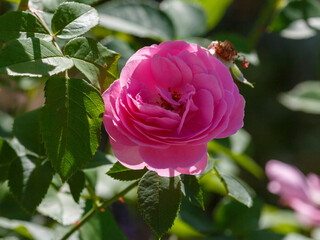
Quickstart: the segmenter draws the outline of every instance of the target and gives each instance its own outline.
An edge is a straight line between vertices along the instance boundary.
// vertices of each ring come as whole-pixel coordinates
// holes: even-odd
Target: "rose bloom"
[[[161,176],[171,177],[181,174],[199,174],[205,169],[207,162],[207,142],[215,138],[225,138],[235,133],[243,124],[245,102],[232,78],[230,73],[226,66],[210,54],[208,50],[195,44],[189,44],[183,41],[167,41],[160,44],[145,47],[136,52],[128,61],[122,71],[119,79],[114,82],[102,95],[105,103],[105,110],[103,121],[110,138],[110,142],[115,155],[124,166],[133,169],[141,169],[145,167],[156,172]]]
[[[270,181],[268,187],[269,191],[280,196],[280,201],[284,204],[292,208],[297,214],[299,220],[304,224],[308,226],[320,226],[320,178],[316,174],[310,173],[306,177],[296,168],[290,165],[274,160],[272,160],[267,163],[266,168],[266,173]]]

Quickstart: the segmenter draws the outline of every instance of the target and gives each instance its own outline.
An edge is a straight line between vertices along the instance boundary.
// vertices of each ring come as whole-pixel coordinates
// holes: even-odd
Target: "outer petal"
[[[142,158],[149,166],[159,169],[170,168],[174,169],[179,168],[186,168],[190,167],[194,165],[202,159],[207,153],[207,147],[206,143],[201,145],[188,145],[174,146],[170,146],[166,149],[159,149],[148,147],[139,147],[139,151]]]
[[[117,142],[110,138],[110,143],[112,147],[114,154],[121,163],[122,164],[127,167],[131,169],[143,169],[146,165],[140,156],[138,149],[140,147],[136,146],[132,146],[124,145],[118,142]]]

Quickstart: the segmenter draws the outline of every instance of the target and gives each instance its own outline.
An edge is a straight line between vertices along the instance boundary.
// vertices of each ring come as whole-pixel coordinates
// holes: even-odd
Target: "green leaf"
[[[211,151],[217,153],[221,153],[225,155],[245,169],[251,173],[258,178],[262,178],[264,175],[263,169],[252,159],[243,153],[239,153],[231,151],[230,149],[218,143],[217,141],[213,140],[208,143],[208,151]]]
[[[43,25],[38,18],[31,14],[27,12],[16,11],[14,12],[9,12],[1,16],[0,17],[0,41],[8,41],[14,39],[20,38],[35,37],[43,39],[49,41],[53,38],[48,31]]]
[[[73,60],[75,67],[79,69],[90,81],[94,85],[100,89],[100,85],[103,91],[108,88],[113,81],[119,78],[118,64],[119,54],[105,47],[101,44],[93,39],[81,37],[72,40],[66,45],[64,50],[65,54],[69,56]]]
[[[37,38],[28,38],[26,39],[19,39],[13,40],[7,43],[4,48],[0,52],[0,73],[2,73],[14,76],[26,76],[37,77],[50,76],[66,70],[73,66],[73,61],[63,56],[53,44]]]
[[[15,151],[9,143],[5,140],[1,138],[0,139],[0,167],[7,166],[11,164],[17,157],[17,155]]]
[[[93,157],[99,144],[100,138],[100,132],[104,110],[104,104],[100,94],[96,89],[84,80],[80,79],[68,79],[57,77],[53,77],[48,80],[45,88],[46,102],[41,113],[41,126],[42,134],[49,160],[51,161],[53,167],[63,180],[61,181],[66,181],[74,173],[90,161]]]
[[[68,182],[72,196],[75,202],[79,203],[80,195],[83,190],[85,186],[85,179],[86,181],[83,171],[77,171],[68,181]]]
[[[204,209],[203,194],[202,190],[200,186],[197,178],[193,175],[183,175],[182,179],[184,191],[184,193],[186,197],[189,201],[197,206],[202,207],[200,208]]]
[[[110,176],[115,179],[123,181],[130,181],[134,180],[139,179],[148,171],[146,169],[138,170],[134,170],[127,168],[120,163],[121,162],[116,162],[112,167],[107,173]]]
[[[209,29],[211,29],[216,26],[224,15],[226,11],[229,6],[233,1],[234,0],[184,0],[182,1],[197,3],[195,4],[200,4],[204,9],[206,11],[207,17],[207,22]]]
[[[278,13],[269,27],[269,30],[274,31],[279,31],[283,30],[288,27],[288,26],[294,22],[302,19],[307,20],[311,18],[316,18],[320,16],[320,5],[318,1],[316,0],[291,0],[286,2],[286,5],[282,0],[282,4],[278,6]]]
[[[254,240],[258,239],[275,240],[287,240],[291,239],[292,240],[311,240],[311,239],[303,237],[304,238],[284,238],[284,236],[273,232],[265,229],[261,230],[258,230],[250,232],[244,239],[245,240]]]
[[[316,114],[320,114],[320,81],[306,81],[299,84],[293,88],[293,89],[286,93],[281,94],[279,98],[280,102],[285,106],[290,109],[296,111],[302,111],[306,113]]]
[[[54,35],[60,38],[64,39],[68,39],[76,37],[81,35],[85,33],[98,24],[99,18],[97,11],[93,8],[88,5],[79,3],[71,2],[65,2],[60,5],[55,12],[54,17],[53,15],[51,27]]]
[[[10,137],[12,129],[13,123],[13,118],[11,116],[4,112],[0,111],[0,137]]]
[[[168,1],[168,0],[161,3],[161,9],[169,16],[173,23],[175,31],[176,37],[183,38],[201,36],[205,34],[207,30],[207,23],[206,14],[202,8],[195,4],[179,1]],[[188,16],[187,18],[184,16]]]
[[[37,209],[40,213],[53,219],[63,225],[68,225],[73,224],[80,219],[84,211],[83,209],[84,203],[80,201],[80,204],[78,204],[74,201],[72,196],[70,194],[66,193],[64,189],[57,191],[52,187],[50,186],[47,194]]]
[[[8,179],[10,165],[17,157],[17,155],[15,151],[9,143],[5,140],[1,138],[0,139],[0,184]]]
[[[33,111],[29,112],[28,112],[20,116],[15,119],[13,128],[13,132],[15,136],[19,141],[22,144],[28,149],[33,152],[36,153],[41,156],[45,155],[45,151],[40,132],[40,112],[40,108]]]
[[[83,240],[93,239],[98,240],[125,240],[127,239],[123,232],[122,231],[118,226],[109,210],[105,208],[105,212],[100,212],[92,218],[85,224],[81,227],[80,235],[80,239]]]
[[[100,151],[97,151],[94,156],[92,160],[83,168],[86,169],[95,168],[101,166],[111,164],[118,160],[114,156],[107,154],[106,154]]]
[[[247,235],[251,232],[259,229],[259,221],[263,205],[257,198],[254,202],[253,206],[250,208],[245,207],[245,206],[238,202],[230,199],[225,198],[217,207],[215,211],[214,218],[214,223],[218,230],[228,231],[228,230],[232,232],[232,235],[236,237],[236,239],[241,239]]]
[[[132,34],[139,37],[147,37],[152,38],[158,40],[166,40],[174,38],[174,34],[173,25],[168,16],[159,9],[157,5],[140,1],[112,1],[98,6],[97,9],[99,13],[100,17],[100,25],[107,28],[118,31],[127,33]]]
[[[204,235],[199,232],[194,228],[182,220],[178,218],[174,221],[174,223],[172,227],[169,231],[169,233],[181,238],[185,239],[185,238],[189,239],[198,238],[204,237]]]
[[[50,12],[54,12],[58,7],[61,3],[66,2],[76,2],[85,4],[90,5],[94,4],[100,1],[98,0],[43,0],[41,1],[45,9]]]
[[[33,213],[38,205],[40,204],[48,189],[52,179],[54,172],[48,161],[41,161],[35,157],[24,155],[26,156],[19,156],[11,165],[9,172],[9,184],[10,190],[15,198],[22,207],[24,209],[29,213]]]
[[[120,70],[124,67],[127,61],[135,52],[135,50],[126,42],[118,38],[111,36],[103,40],[104,44],[104,46],[117,52],[121,55],[120,60],[119,58],[118,65]]]
[[[220,173],[219,172],[216,167],[213,167],[213,169],[217,177],[218,177],[225,187],[228,196],[245,205],[248,207],[251,207],[253,203],[252,199],[250,195],[244,186],[238,181],[234,178],[230,176]]]
[[[29,239],[38,240],[51,239],[55,238],[54,237],[53,231],[49,228],[33,223],[25,221],[8,219],[3,217],[0,217],[0,227],[2,228],[11,230],[18,233],[23,236]]]
[[[183,220],[184,222],[188,224],[201,233],[207,234],[209,233],[213,233],[216,231],[216,227],[215,227],[211,218],[212,217],[208,217],[202,209],[191,203],[189,202],[187,198],[183,197],[182,198],[181,205],[180,207],[179,218]]]
[[[139,208],[141,212],[143,217],[159,238],[170,229],[178,213],[181,201],[181,181],[179,177],[165,178],[167,177],[160,177],[157,173],[152,171],[148,171],[143,177],[140,182],[138,188],[138,198]]]

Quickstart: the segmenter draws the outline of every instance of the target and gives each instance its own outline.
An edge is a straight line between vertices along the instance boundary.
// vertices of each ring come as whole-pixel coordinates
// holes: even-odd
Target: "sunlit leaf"
[[[85,33],[98,24],[99,18],[97,11],[93,8],[88,5],[79,3],[71,2],[66,2],[61,4],[55,12],[52,21],[51,27],[54,35],[60,38],[64,39],[68,39],[76,37],[81,35]]]
[[[37,38],[28,38],[26,39],[21,39],[13,40],[7,43],[4,48],[0,52],[0,73],[2,73],[14,76],[26,76],[37,77],[50,76],[66,70],[73,66],[72,60],[65,57],[59,51],[53,44]]]
[[[94,85],[99,88],[101,87],[103,91],[115,80],[119,78],[118,65],[119,54],[105,47],[98,42],[93,39],[81,37],[72,40],[66,45],[64,50],[65,54],[69,56],[73,60],[74,64],[90,81]]]
[[[102,121],[102,115],[104,111],[104,104],[100,94],[95,88],[85,81],[81,79],[70,79],[55,77],[48,80],[45,88],[46,102],[41,113],[41,124],[42,134],[49,160],[54,168],[59,174],[64,182],[74,173],[90,161],[93,157],[99,144],[100,138],[100,132]]]
[[[41,38],[47,40],[51,40],[52,38],[50,34],[37,17],[36,17],[30,13],[26,12],[14,11],[16,12],[9,12],[1,16],[0,17],[0,41],[7,41],[18,38],[34,37]]]

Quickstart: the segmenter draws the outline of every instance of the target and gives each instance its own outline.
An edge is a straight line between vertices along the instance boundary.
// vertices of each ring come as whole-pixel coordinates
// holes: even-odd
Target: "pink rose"
[[[199,174],[205,169],[207,161],[207,142],[215,138],[222,138],[230,136],[243,126],[244,108],[245,102],[231,76],[229,70],[206,49],[194,44],[189,44],[183,41],[167,41],[160,44],[142,48],[130,58],[121,73],[120,79],[116,80],[103,94],[105,104],[104,125],[110,137],[110,142],[115,155],[124,166],[133,169],[141,169],[145,167],[156,172],[161,176],[175,176],[181,174]]]
[[[313,226],[320,226],[320,178],[316,174],[310,173],[306,177],[296,168],[290,165],[274,160],[272,160],[267,163],[266,168],[266,173],[270,181],[268,187],[269,191],[280,196],[281,202],[286,205],[291,207],[297,214],[300,221],[306,225]]]

